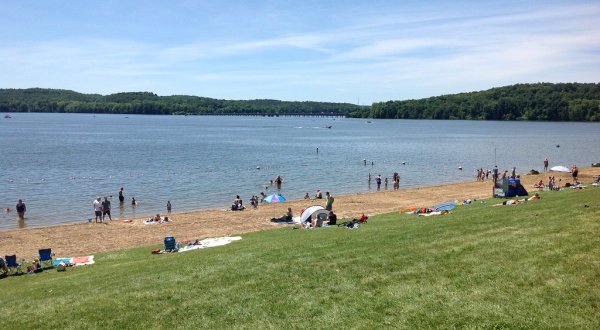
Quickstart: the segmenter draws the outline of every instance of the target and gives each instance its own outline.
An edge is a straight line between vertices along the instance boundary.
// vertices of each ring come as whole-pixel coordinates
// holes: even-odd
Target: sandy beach
[[[326,200],[295,200],[280,204],[264,204],[255,209],[250,208],[236,212],[213,209],[201,210],[191,212],[173,213],[170,217],[174,222],[158,224],[146,225],[142,221],[152,215],[138,218],[130,222],[114,221],[103,224],[89,223],[62,225],[48,227],[17,229],[0,232],[0,255],[16,254],[20,258],[24,257],[29,260],[38,253],[38,249],[50,247],[57,257],[64,257],[85,255],[128,248],[162,244],[165,236],[174,236],[178,241],[191,240],[228,235],[238,235],[244,233],[287,226],[271,222],[270,218],[282,216],[290,206],[296,217],[301,210],[313,205],[324,205]],[[335,203],[333,208],[340,220],[358,217],[363,213],[369,216],[397,211],[411,207],[430,207],[439,203],[453,200],[476,199],[486,199],[492,196],[492,181],[479,182],[474,181],[417,188],[404,189],[345,195],[336,195],[334,190]],[[531,186],[542,179],[545,183],[549,174],[562,179],[563,184],[572,181],[570,173],[549,172],[536,175],[522,175],[522,182],[530,194],[536,190]],[[580,168],[579,175],[580,181],[589,185],[595,176],[600,175],[600,168]],[[249,200],[244,203],[249,206]]]

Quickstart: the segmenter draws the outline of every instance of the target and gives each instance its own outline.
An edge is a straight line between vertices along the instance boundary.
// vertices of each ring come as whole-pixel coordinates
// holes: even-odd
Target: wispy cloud
[[[186,38],[182,40],[144,39],[126,35],[97,37],[65,36],[30,42],[0,44],[0,87],[24,87],[39,86],[74,89],[86,92],[113,92],[142,89],[164,94],[189,94],[225,98],[260,98],[338,101],[354,100],[358,94],[365,102],[422,97],[444,93],[482,89],[511,83],[541,81],[597,81],[600,74],[600,26],[595,22],[600,15],[600,4],[584,2],[543,6],[480,6],[466,11],[450,8],[430,7],[424,12],[406,7],[390,10],[395,4],[376,8],[355,18],[347,9],[337,20],[348,23],[297,29],[288,28],[278,33],[267,21],[264,34],[208,38],[209,31],[198,38]],[[277,11],[270,11],[270,17],[277,17]]]

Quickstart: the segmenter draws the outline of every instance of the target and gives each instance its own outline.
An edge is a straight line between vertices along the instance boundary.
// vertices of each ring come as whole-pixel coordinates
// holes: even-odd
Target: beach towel
[[[56,268],[61,263],[66,265],[67,266],[77,266],[90,265],[95,263],[94,260],[94,256],[92,255],[90,256],[77,257],[63,258],[55,258],[53,262],[53,264]]]
[[[200,249],[212,247],[222,246],[230,243],[234,241],[240,240],[243,238],[239,236],[233,236],[231,237],[227,237],[207,238],[187,245],[179,248],[178,252],[185,252]]]
[[[449,211],[453,210],[456,206],[456,203],[454,202],[446,202],[448,203],[443,203],[435,206],[433,209],[436,211],[441,211],[446,210],[444,211]]]
[[[417,215],[421,216],[434,216],[444,214],[440,211],[435,211],[427,213],[421,213]]]

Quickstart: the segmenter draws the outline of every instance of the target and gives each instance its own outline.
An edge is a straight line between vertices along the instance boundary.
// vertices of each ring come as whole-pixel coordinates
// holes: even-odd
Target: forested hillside
[[[490,89],[485,91],[447,95],[416,100],[393,101],[374,103],[369,110],[365,109],[351,114],[354,117],[400,119],[450,119],[485,120],[532,120],[555,121],[600,121],[600,84],[588,83],[562,83],[558,84],[544,83],[537,84],[522,84]]]
[[[308,102],[292,102],[272,100],[221,100],[202,97],[181,95],[169,96],[159,96],[153,93],[145,92],[120,93],[103,96],[96,94],[84,94],[66,90],[33,88],[31,89],[0,89],[0,112],[46,112],[79,113],[152,114],[221,115],[315,115],[343,116],[352,111],[356,111],[361,108],[356,105],[345,103]]]
[[[224,100],[185,95],[161,96],[147,92],[118,93],[104,96],[97,94],[84,94],[66,90],[33,88],[29,89],[0,89],[0,112],[53,112],[78,113],[158,114],[221,115],[315,115],[344,116],[358,118],[410,119],[510,120],[571,121],[600,121],[600,83],[539,83],[537,84],[521,84],[491,89],[484,91],[446,95],[415,100],[379,102],[369,106],[360,106],[348,103],[304,102],[295,102],[271,100]]]

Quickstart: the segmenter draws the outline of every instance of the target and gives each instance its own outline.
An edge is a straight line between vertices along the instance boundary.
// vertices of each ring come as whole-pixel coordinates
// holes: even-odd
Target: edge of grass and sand
[[[413,203],[397,201],[356,230],[337,227],[309,230],[290,230],[290,226],[271,231],[267,222],[256,228],[257,232],[244,234],[242,240],[222,247],[182,253],[151,255],[149,246],[122,248],[96,254],[96,265],[70,268],[65,272],[50,271],[0,280],[1,296],[0,312],[4,323],[16,328],[187,328],[200,326],[210,328],[489,328],[600,328],[600,285],[600,187],[590,187],[582,190],[543,191],[541,200],[510,206],[491,207],[493,200],[457,207],[451,214],[432,217],[422,217],[398,213],[398,208]],[[475,198],[472,194],[481,190],[475,182],[448,186],[411,189],[409,193],[422,196],[425,205],[460,197]],[[359,202],[350,212],[366,208],[368,200],[383,193],[338,197],[335,202],[348,207]],[[409,191],[388,193],[394,201]],[[112,225],[86,227],[104,230],[121,227]],[[212,211],[193,212],[195,218],[209,215]],[[483,198],[492,193],[485,187]],[[63,232],[71,226],[58,226]],[[232,233],[244,227],[232,227]],[[267,213],[280,210],[272,207]]]
[[[192,240],[218,236],[235,235],[280,227],[282,225],[271,222],[270,218],[282,216],[290,206],[297,216],[300,211],[312,205],[324,204],[325,200],[294,200],[281,204],[264,204],[255,209],[249,208],[241,212],[235,212],[212,209],[173,213],[170,217],[174,222],[152,225],[144,225],[143,220],[149,217],[140,216],[131,222],[113,221],[106,224],[87,223],[58,225],[45,227],[18,229],[0,231],[0,252],[4,255],[16,254],[19,258],[36,256],[39,248],[52,248],[53,253],[59,257],[66,257],[91,254],[128,248],[160,244],[166,236],[174,236],[178,240]],[[396,191],[383,191],[335,196],[334,210],[340,219],[357,218],[363,213],[370,216],[397,211],[411,207],[428,207],[451,200],[478,199],[490,198],[492,193],[492,184],[489,180],[484,182],[473,181],[403,189]],[[533,184],[552,175],[565,182],[571,182],[570,173],[547,172],[536,175],[526,175],[521,177],[523,185],[531,192]],[[591,182],[594,176],[600,175],[600,168],[589,167],[580,170],[579,177],[584,182]]]

